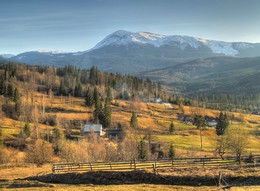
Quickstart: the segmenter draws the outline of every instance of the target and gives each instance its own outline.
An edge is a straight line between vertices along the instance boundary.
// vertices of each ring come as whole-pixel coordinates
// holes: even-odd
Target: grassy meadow
[[[178,118],[178,114],[182,112],[187,115],[191,115],[197,113],[214,117],[218,116],[220,111],[186,106],[181,109],[177,105],[173,105],[173,107],[168,107],[162,104],[150,103],[135,103],[131,101],[114,100],[112,106],[112,123],[114,124],[121,123],[123,127],[129,128],[129,122],[133,111],[137,112],[138,116],[138,125],[140,132],[150,131],[152,141],[166,142],[175,146],[177,156],[194,155],[198,156],[206,154],[210,156],[214,154],[214,141],[216,137],[215,128],[209,128],[202,131],[203,139],[203,149],[200,148],[200,141],[199,130],[194,126],[190,124],[186,124],[176,119]],[[44,111],[45,115],[52,115],[57,117],[58,121],[67,120],[83,120],[88,121],[92,119],[93,108],[89,108],[85,107],[84,100],[83,98],[79,98],[60,96],[49,96],[39,93],[32,93],[31,97],[34,97],[36,105],[40,106],[40,108],[45,108]],[[228,113],[234,116],[234,120],[229,123],[231,128],[241,127],[249,133],[249,143],[247,149],[247,153],[260,153],[260,137],[255,134],[260,131],[260,116],[248,114],[232,113]],[[0,117],[0,127],[5,138],[11,138],[19,133],[25,123],[4,117]],[[36,124],[42,131],[53,128],[51,126],[40,124]],[[172,136],[168,131],[171,121],[173,121],[175,130]],[[71,130],[78,133],[79,133],[79,129]],[[29,125],[33,127],[34,123]],[[28,101],[28,99],[23,101]],[[59,128],[59,123],[57,125]]]

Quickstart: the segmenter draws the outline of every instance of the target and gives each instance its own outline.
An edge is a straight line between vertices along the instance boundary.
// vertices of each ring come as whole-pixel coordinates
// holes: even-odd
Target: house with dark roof
[[[116,129],[106,129],[106,136],[110,139],[118,139],[116,138],[121,139],[123,138],[123,133],[122,129],[118,128]]]

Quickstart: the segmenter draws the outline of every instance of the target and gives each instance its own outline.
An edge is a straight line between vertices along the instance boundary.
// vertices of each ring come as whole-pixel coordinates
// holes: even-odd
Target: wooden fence
[[[68,172],[77,172],[98,171],[111,171],[115,170],[115,171],[148,169],[168,168],[200,166],[202,167],[211,166],[226,166],[234,164],[238,164],[235,157],[227,157],[223,160],[219,158],[212,158],[204,157],[202,158],[176,158],[173,160],[168,160],[146,161],[139,161],[135,160],[126,162],[97,162],[93,163],[89,162],[85,163],[63,163],[53,164],[52,169],[53,173]],[[254,155],[254,162],[250,163],[255,166],[259,163],[260,159],[260,155]],[[241,157],[242,161],[246,161],[248,156]]]

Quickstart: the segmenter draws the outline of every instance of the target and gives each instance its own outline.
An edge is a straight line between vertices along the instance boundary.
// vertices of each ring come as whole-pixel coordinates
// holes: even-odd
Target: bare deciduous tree
[[[37,139],[33,144],[29,145],[26,154],[26,158],[28,162],[35,163],[38,167],[46,163],[51,161],[53,156],[53,152],[52,145],[49,143],[43,140],[39,139]]]
[[[224,134],[226,135],[228,140],[227,139],[228,146],[231,151],[235,153],[237,160],[240,164],[241,160],[241,157],[245,150],[248,145],[248,132],[244,129],[241,127],[235,127],[237,128],[232,128],[228,129],[226,133]]]
[[[219,156],[220,156],[223,161],[224,159],[224,154],[226,154],[228,150],[228,137],[225,135],[220,136],[216,137],[215,144],[215,150]]]
[[[59,156],[67,162],[85,162],[89,161],[88,150],[88,145],[87,141],[84,140],[77,143],[72,141],[68,141],[64,139],[60,141],[60,149]]]

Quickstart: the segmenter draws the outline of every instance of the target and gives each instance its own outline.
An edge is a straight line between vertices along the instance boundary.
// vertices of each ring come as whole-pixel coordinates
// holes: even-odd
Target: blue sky
[[[15,54],[27,51],[36,50],[82,51],[90,49],[103,38],[111,33],[121,29],[133,32],[143,31],[169,35],[185,35],[217,40],[230,41],[260,42],[260,1],[256,0],[149,0],[1,0],[0,9],[0,54],[7,53],[11,53]]]

